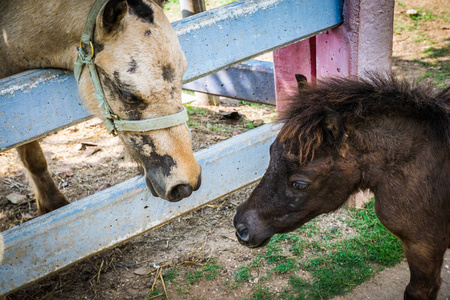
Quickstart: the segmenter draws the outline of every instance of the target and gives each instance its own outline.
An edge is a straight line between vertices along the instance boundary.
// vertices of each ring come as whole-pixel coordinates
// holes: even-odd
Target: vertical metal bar
[[[206,11],[206,6],[204,0],[180,0],[180,5],[183,19],[185,18],[198,13]],[[196,103],[203,105],[213,105],[217,102],[219,97],[212,95],[199,92],[195,92]]]
[[[206,8],[204,0],[180,0],[180,6],[182,14],[182,17],[185,18],[200,12],[206,11]]]

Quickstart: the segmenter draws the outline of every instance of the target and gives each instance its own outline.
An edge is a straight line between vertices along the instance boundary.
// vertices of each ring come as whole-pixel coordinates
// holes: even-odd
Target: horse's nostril
[[[236,231],[239,238],[243,241],[248,241],[249,238],[248,231],[245,225],[241,224],[238,224],[236,227]]]
[[[195,186],[194,191],[196,191],[200,188],[201,184],[201,175],[199,175],[196,187]]]
[[[174,202],[178,201],[184,198],[189,197],[192,193],[192,189],[190,185],[182,184],[181,184],[174,187],[169,194],[168,200]]]

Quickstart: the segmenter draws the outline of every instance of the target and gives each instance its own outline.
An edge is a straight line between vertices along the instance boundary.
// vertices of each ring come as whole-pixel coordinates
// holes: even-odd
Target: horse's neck
[[[0,78],[33,68],[57,68],[72,69],[76,58],[76,47],[79,42],[89,9],[94,0],[63,1],[59,0],[7,0],[0,3],[1,16],[0,21],[0,26],[2,33],[0,40],[0,58],[2,58],[2,67],[0,71]]]

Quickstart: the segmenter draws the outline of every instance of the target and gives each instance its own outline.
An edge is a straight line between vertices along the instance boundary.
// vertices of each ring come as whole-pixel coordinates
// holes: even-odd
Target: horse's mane
[[[332,110],[338,113],[343,121],[358,121],[368,116],[381,115],[399,115],[427,121],[433,129],[436,134],[443,142],[445,146],[450,148],[450,86],[443,90],[439,90],[429,85],[405,81],[392,76],[377,74],[367,74],[366,79],[344,78],[330,78],[320,82],[316,85],[301,85],[297,94],[288,99],[288,107],[282,114],[278,121],[285,124],[277,137],[286,147],[289,152],[299,154],[300,164],[313,159],[315,151],[322,145],[325,138],[322,127],[322,123],[328,111]],[[345,134],[341,139],[335,141],[333,147],[340,147],[345,139]]]

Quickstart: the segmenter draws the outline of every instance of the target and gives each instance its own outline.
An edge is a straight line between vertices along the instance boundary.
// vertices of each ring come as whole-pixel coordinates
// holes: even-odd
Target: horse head
[[[181,99],[182,77],[187,67],[187,62],[173,28],[160,7],[153,2],[142,0],[109,0],[100,10],[95,19],[95,31],[92,39],[91,50],[95,56],[95,66],[104,96],[108,106],[116,119],[127,121],[147,120],[174,114],[183,110]],[[127,150],[145,170],[145,182],[153,195],[172,201],[177,201],[188,196],[200,186],[201,170],[193,155],[189,128],[184,123],[153,130],[136,130],[116,131]],[[98,116],[104,117],[96,97],[96,90],[87,67],[83,67],[78,81],[80,93],[89,109]]]

